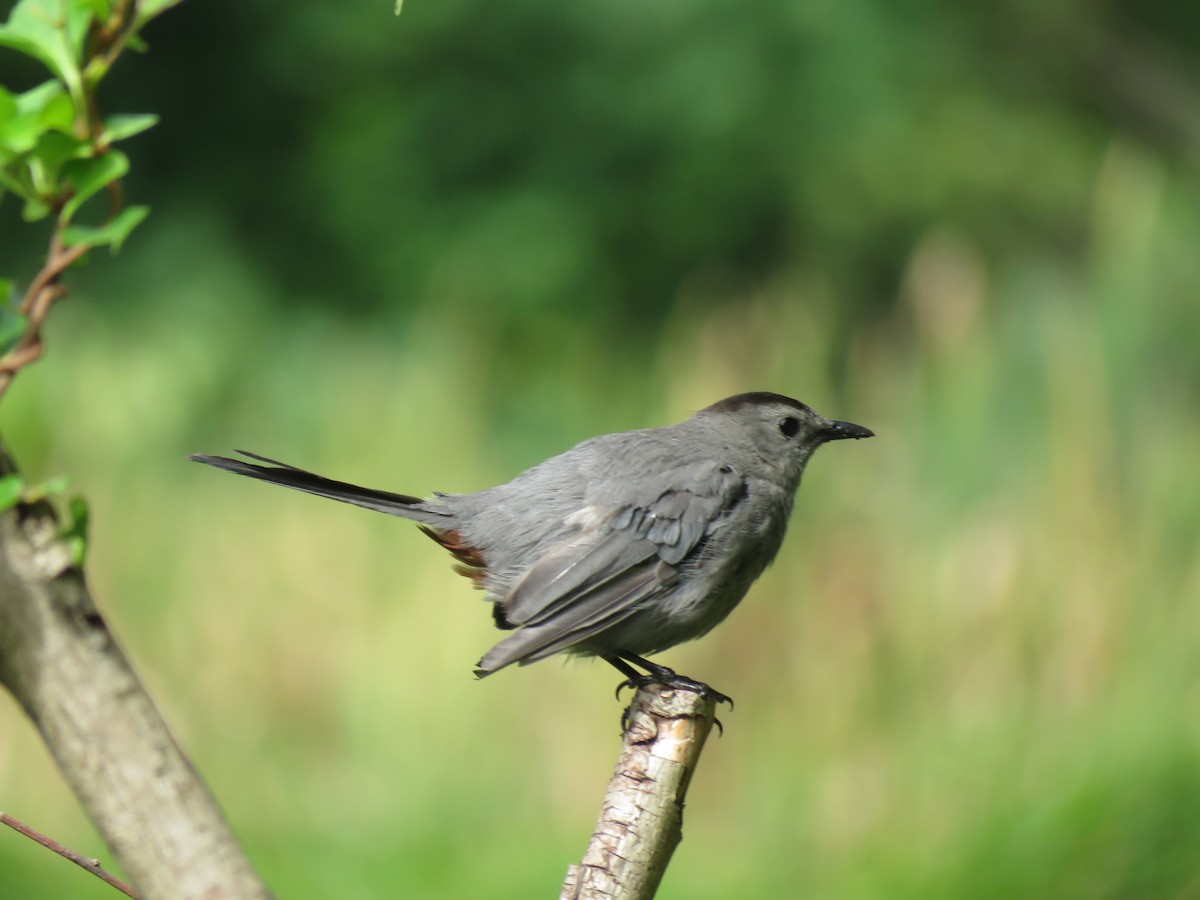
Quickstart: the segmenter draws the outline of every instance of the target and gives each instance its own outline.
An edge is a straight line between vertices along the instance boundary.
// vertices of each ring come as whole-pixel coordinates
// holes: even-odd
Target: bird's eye
[[[785,437],[790,438],[795,437],[800,429],[800,422],[798,418],[791,416],[787,416],[780,419],[777,424],[781,432]]]

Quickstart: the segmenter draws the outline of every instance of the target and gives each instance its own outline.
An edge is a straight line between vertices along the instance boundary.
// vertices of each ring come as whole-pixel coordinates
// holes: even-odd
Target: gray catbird
[[[778,394],[756,391],[723,399],[676,425],[595,437],[526,471],[504,484],[472,494],[435,493],[429,500],[338,482],[243,450],[237,453],[261,464],[198,454],[191,459],[247,476],[413,520],[458,560],[458,570],[486,592],[498,627],[513,631],[481,659],[475,674],[481,678],[513,663],[528,664],[563,651],[604,658],[635,684],[658,682],[719,695],[702,684],[642,658],[705,634],[729,614],[779,551],[804,467],[816,448],[827,441],[874,436],[872,431],[852,423],[826,419],[802,403]]]

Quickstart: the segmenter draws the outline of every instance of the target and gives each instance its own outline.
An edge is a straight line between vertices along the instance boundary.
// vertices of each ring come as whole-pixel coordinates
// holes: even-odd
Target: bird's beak
[[[873,437],[875,433],[868,428],[849,422],[832,420],[822,434],[824,441],[830,441],[848,439],[859,439]]]

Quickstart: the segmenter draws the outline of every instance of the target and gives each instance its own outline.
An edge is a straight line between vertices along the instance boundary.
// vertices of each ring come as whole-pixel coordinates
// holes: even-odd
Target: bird
[[[797,399],[759,390],[727,397],[672,425],[596,436],[519,474],[507,483],[473,493],[437,493],[424,498],[341,482],[258,454],[235,450],[240,459],[197,453],[188,458],[226,471],[414,521],[423,532],[452,554],[458,571],[486,593],[497,628],[510,632],[482,656],[474,670],[480,679],[514,664],[524,666],[561,653],[602,658],[626,677],[622,685],[660,684],[729,699],[708,685],[645,658],[707,634],[735,608],[780,550],[804,469],[818,446],[834,441],[873,437],[872,430],[850,422],[827,419]]]

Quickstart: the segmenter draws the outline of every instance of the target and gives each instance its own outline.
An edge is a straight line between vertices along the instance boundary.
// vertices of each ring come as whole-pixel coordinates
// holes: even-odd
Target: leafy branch
[[[46,260],[16,304],[11,280],[0,279],[0,398],[18,372],[43,354],[42,327],[51,308],[68,293],[61,276],[96,247],[108,246],[114,253],[149,212],[146,206],[124,207],[120,181],[129,169],[128,157],[112,145],[153,127],[158,118],[152,115],[102,115],[96,95],[99,85],[125,49],[142,49],[139,32],[153,18],[180,0],[20,0],[0,29],[0,44],[43,63],[52,78],[20,94],[0,85],[0,201],[9,193],[23,201],[22,217],[28,222],[53,220]],[[95,225],[79,221],[81,210],[99,205],[88,201],[104,193],[108,204]]]
[[[65,479],[30,485],[0,441],[0,681],[38,729],[63,776],[140,895],[148,900],[187,900],[219,897],[268,898],[272,895],[250,863],[211,794],[132,669],[88,589],[82,565],[86,544],[87,506],[78,498],[68,499],[68,525],[47,500],[65,489]],[[125,50],[140,48],[141,27],[178,0],[19,0],[0,29],[0,47],[34,58],[49,71],[50,79],[22,93],[0,85],[0,200],[10,193],[22,201],[26,222],[50,221],[47,257],[17,305],[11,281],[0,279],[0,396],[20,370],[42,356],[42,326],[52,306],[66,295],[63,274],[95,248],[105,246],[115,252],[147,213],[146,207],[123,207],[121,184],[130,161],[114,144],[154,125],[155,116],[102,116],[96,88]],[[96,861],[82,856],[0,812],[0,820],[128,893],[133,890],[106,873]]]

